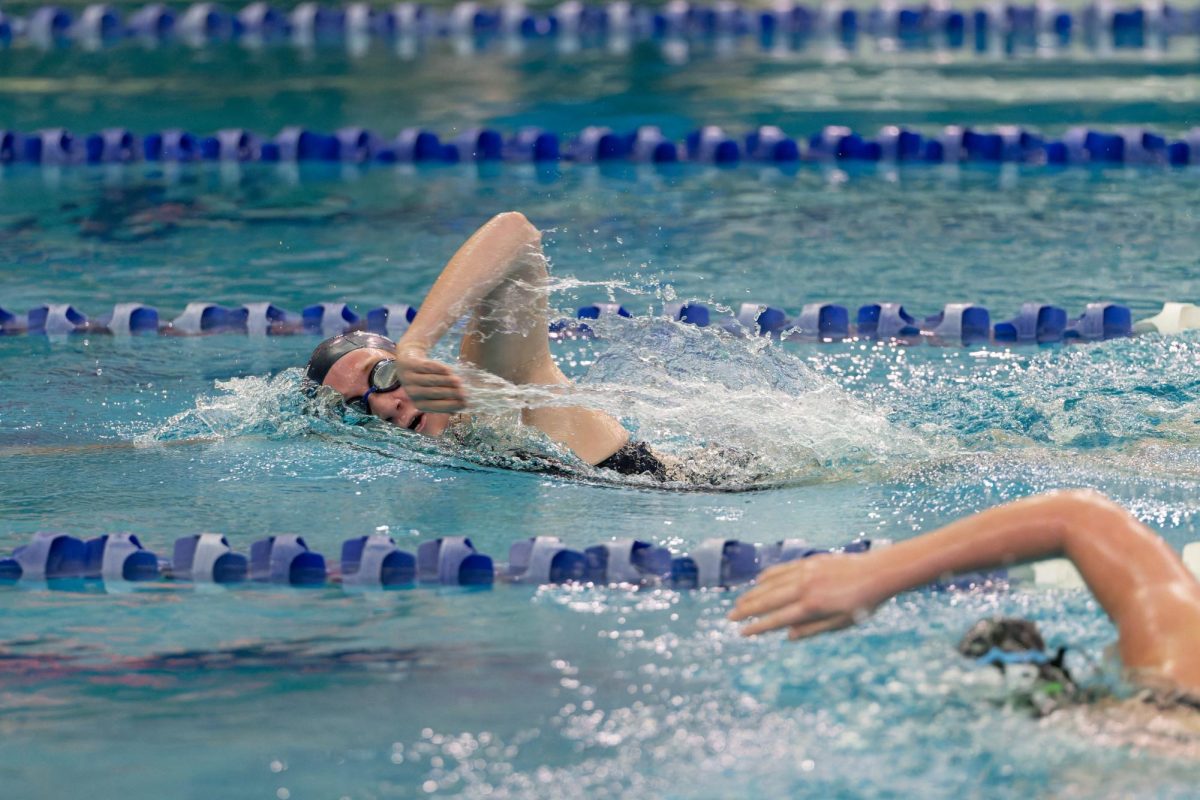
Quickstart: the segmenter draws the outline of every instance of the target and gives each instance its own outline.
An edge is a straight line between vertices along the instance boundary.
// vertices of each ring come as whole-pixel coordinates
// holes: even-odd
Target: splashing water
[[[926,361],[895,365],[901,372],[888,389],[876,396],[895,410],[890,419],[903,426],[934,428],[973,449],[983,446],[1010,448],[1048,445],[1084,449],[1151,441],[1194,445],[1200,430],[1196,423],[1200,406],[1200,339],[1194,333],[1176,337],[1147,336],[1083,346],[1058,347],[1026,353],[980,352],[966,370],[945,369],[945,365]]]
[[[884,413],[867,407],[797,357],[769,343],[657,319],[637,319],[603,327],[607,346],[576,386],[513,385],[474,368],[458,368],[471,387],[470,416],[459,421],[441,441],[406,432],[348,409],[330,396],[311,397],[303,391],[301,370],[293,368],[271,378],[245,377],[216,382],[217,394],[199,398],[193,407],[167,420],[143,438],[159,442],[195,438],[224,439],[249,436],[284,439],[309,436],[373,447],[400,458],[456,460],[492,467],[573,473],[582,477],[612,480],[611,474],[591,469],[536,430],[519,423],[519,410],[553,406],[581,406],[609,412],[676,465],[671,481],[677,485],[755,488],[767,485],[840,479],[895,460],[929,453],[926,441],[889,423]],[[622,482],[649,483],[647,478],[632,477]]]

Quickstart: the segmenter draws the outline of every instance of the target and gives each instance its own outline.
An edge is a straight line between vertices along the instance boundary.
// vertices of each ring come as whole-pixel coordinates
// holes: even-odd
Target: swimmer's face
[[[372,392],[367,400],[372,414],[384,420],[427,436],[435,437],[441,435],[449,425],[451,415],[434,412],[425,413],[418,410],[403,388],[388,392]],[[388,351],[372,348],[353,350],[337,361],[329,371],[322,383],[338,392],[346,399],[360,398],[368,391],[370,370],[379,362],[393,357]]]

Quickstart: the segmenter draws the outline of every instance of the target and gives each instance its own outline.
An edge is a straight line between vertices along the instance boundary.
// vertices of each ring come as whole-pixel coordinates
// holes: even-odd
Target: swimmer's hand
[[[402,387],[421,412],[456,413],[466,409],[468,394],[462,379],[451,365],[429,358],[426,352],[417,347],[398,347],[395,355]]]
[[[744,637],[786,627],[789,631],[789,639],[798,639],[851,626],[871,613],[888,595],[880,593],[880,579],[870,567],[868,554],[836,554],[820,555],[772,567],[761,574],[756,585],[739,598],[728,618],[733,621],[741,621],[751,617],[759,617],[742,630]]]

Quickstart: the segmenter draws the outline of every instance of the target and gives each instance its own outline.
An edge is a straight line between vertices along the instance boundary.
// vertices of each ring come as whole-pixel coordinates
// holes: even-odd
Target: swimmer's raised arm
[[[521,213],[509,212],[495,216],[473,234],[457,251],[446,265],[421,305],[420,312],[397,344],[396,351],[403,385],[418,407],[425,411],[457,412],[464,409],[467,398],[466,389],[459,377],[448,365],[428,358],[428,352],[459,318],[471,311],[473,318],[490,315],[495,302],[485,303],[503,282],[523,270],[529,272],[529,261],[540,257],[540,234]]]
[[[1169,545],[1120,506],[1092,491],[1064,491],[1033,497],[993,508],[898,544],[862,554],[821,556],[780,565],[764,572],[756,586],[741,596],[729,618],[736,620],[760,617],[743,630],[748,635],[786,627],[794,639],[851,625],[891,596],[950,575],[1058,556],[1069,558],[1118,629],[1121,658],[1126,668],[1149,674],[1177,686],[1200,690],[1200,586]]]
[[[470,322],[460,350],[461,360],[516,384],[566,385],[570,383],[551,358],[548,336],[548,274],[539,231],[520,212],[506,212],[491,218],[464,243],[445,266],[395,350],[401,383],[409,396],[422,411],[455,412],[466,409],[469,391],[457,373],[448,365],[429,358],[428,352],[459,318],[470,312]],[[593,464],[603,461],[625,443],[629,435],[612,416],[583,407],[530,408],[522,411],[522,420],[575,452],[581,459]]]

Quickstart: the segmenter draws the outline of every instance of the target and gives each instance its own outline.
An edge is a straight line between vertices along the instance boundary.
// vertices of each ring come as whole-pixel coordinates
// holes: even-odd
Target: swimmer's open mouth
[[[418,431],[419,427],[423,421],[425,417],[424,413],[420,413],[415,416],[406,428],[412,431]]]

